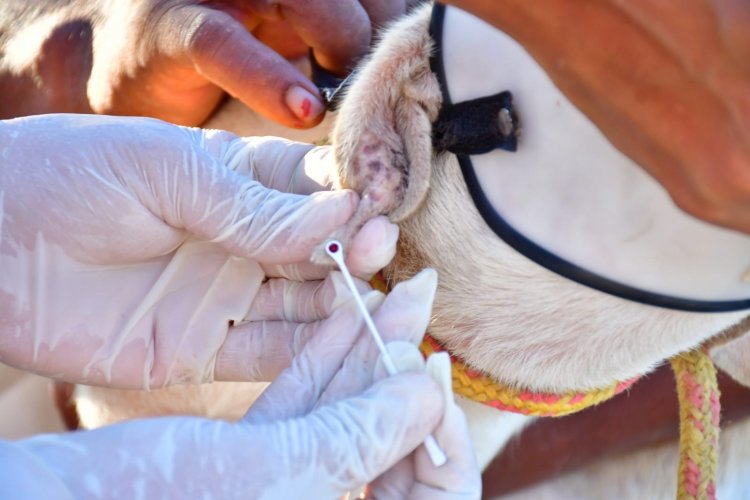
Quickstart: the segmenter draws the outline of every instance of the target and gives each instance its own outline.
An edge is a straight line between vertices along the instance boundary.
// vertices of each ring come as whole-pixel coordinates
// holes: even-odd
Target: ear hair
[[[352,82],[341,103],[332,136],[337,167],[338,181],[335,187],[355,190],[361,195],[360,203],[353,217],[331,236],[348,246],[352,238],[365,222],[378,215],[387,215],[394,222],[400,222],[416,211],[426,197],[430,182],[432,159],[432,122],[436,120],[442,101],[442,96],[437,78],[430,70],[429,63],[433,45],[428,29],[431,9],[429,3],[387,29],[375,50],[352,77]],[[323,263],[330,262],[322,247],[315,250],[311,258],[312,262]]]
[[[332,136],[336,154],[340,187],[354,189],[365,197],[372,193],[373,211],[388,215],[394,223],[403,220],[417,208],[426,195],[430,179],[432,156],[431,123],[436,119],[442,100],[438,81],[429,68],[429,59],[432,49],[432,41],[428,32],[429,8],[422,8],[395,25],[384,33],[381,42],[358,72],[342,104]]]

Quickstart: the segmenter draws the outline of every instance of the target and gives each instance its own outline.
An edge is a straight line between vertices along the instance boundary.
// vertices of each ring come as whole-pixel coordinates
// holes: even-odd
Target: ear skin
[[[442,101],[439,83],[429,67],[429,60],[433,45],[428,29],[430,16],[429,4],[394,24],[381,38],[381,42],[359,69],[341,104],[332,136],[338,171],[338,188],[353,189],[361,195],[360,207],[350,221],[333,236],[346,245],[366,221],[380,214],[388,215],[392,222],[400,222],[416,211],[425,198],[429,187],[433,154],[431,134],[433,122],[437,117]]]

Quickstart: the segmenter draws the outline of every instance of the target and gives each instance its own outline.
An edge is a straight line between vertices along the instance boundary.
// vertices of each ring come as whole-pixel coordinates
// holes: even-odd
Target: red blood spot
[[[330,243],[328,248],[330,253],[337,253],[339,250],[339,245],[335,243]]]
[[[302,117],[306,119],[307,118],[308,118],[311,112],[312,104],[310,100],[306,98],[302,101],[301,107]]]

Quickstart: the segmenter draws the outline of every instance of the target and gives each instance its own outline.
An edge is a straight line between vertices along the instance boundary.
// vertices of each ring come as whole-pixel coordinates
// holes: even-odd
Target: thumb
[[[300,194],[308,194],[318,191],[331,189],[337,178],[335,156],[330,146],[320,146],[274,137],[237,137],[225,132],[203,131],[205,147],[216,156],[219,161],[240,174],[251,176],[266,186],[284,192]]]
[[[313,249],[351,217],[358,203],[358,196],[352,191],[318,192],[308,196],[283,193],[266,188],[254,181],[237,183],[234,194],[226,196],[219,195],[214,199],[210,209],[190,230],[220,244],[234,255],[256,259],[262,264],[271,265],[299,262],[309,258]]]
[[[236,172],[227,167],[206,148],[204,133],[183,129],[191,142],[188,152],[177,147],[175,157],[146,169],[144,190],[152,201],[148,205],[173,227],[183,228],[205,239],[218,243],[234,255],[251,258],[268,265],[294,263],[308,259],[314,248],[352,217],[358,203],[358,195],[349,190],[314,193],[308,196],[280,192],[266,187],[249,175]]]
[[[182,129],[199,151],[186,161],[193,167],[180,169],[187,178],[180,184],[181,191],[168,190],[168,198],[185,193],[182,207],[176,206],[175,213],[192,218],[190,231],[219,242],[235,255],[252,257],[267,265],[307,262],[314,248],[351,218],[359,198],[353,191],[314,192],[326,188],[334,169],[329,149],[276,138],[243,138],[227,132],[212,130]],[[148,184],[153,187],[162,184],[161,179],[154,179]],[[312,193],[309,197],[290,193]],[[157,176],[164,172],[157,170]]]
[[[300,441],[278,449],[288,449],[288,463],[308,463],[313,470],[300,471],[317,481],[328,478],[329,497],[335,497],[372,481],[418,447],[439,422],[444,410],[442,392],[438,385],[430,376],[423,373],[398,374],[381,381],[360,395],[320,408],[301,421],[289,420],[283,425],[296,427],[296,432],[285,428],[284,436]],[[287,481],[292,489],[298,481]]]

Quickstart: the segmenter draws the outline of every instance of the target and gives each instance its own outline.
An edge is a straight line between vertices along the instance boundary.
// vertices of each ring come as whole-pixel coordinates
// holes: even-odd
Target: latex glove
[[[417,308],[402,309],[404,315],[392,313],[375,315],[374,321],[389,349],[393,362],[400,371],[428,371],[441,385],[446,404],[443,419],[433,433],[450,460],[438,469],[433,466],[423,446],[405,457],[381,476],[374,480],[369,490],[370,496],[378,499],[422,498],[432,500],[466,499],[479,498],[481,491],[481,475],[471,443],[465,416],[453,399],[450,360],[446,353],[440,356],[432,355],[426,365],[417,347],[423,339],[423,329],[412,326],[429,324],[431,309]],[[321,407],[334,403],[342,398],[353,397],[388,375],[371,336],[360,336],[352,348],[350,355],[344,361],[344,369],[335,374],[316,404]],[[397,285],[386,301],[398,300],[403,304],[410,302],[418,303],[425,290],[436,288],[434,270],[425,270],[410,281]],[[273,415],[274,408],[285,408],[284,392],[279,392],[279,400],[268,394],[250,410],[261,409]],[[300,390],[290,386],[289,394]],[[278,417],[288,416],[283,413],[274,415]]]
[[[418,448],[372,482],[368,490],[368,498],[379,499],[413,499],[440,500],[477,499],[481,497],[481,474],[471,442],[465,415],[455,401],[452,388],[451,362],[447,353],[436,353],[431,355],[426,362],[416,346],[412,343],[396,341],[387,345],[390,355],[399,372],[425,371],[441,384],[445,405],[445,410],[441,422],[432,433],[449,459],[443,466],[435,468],[424,446]],[[388,377],[384,366],[381,361],[378,365],[374,376],[377,381]]]
[[[319,325],[319,332],[310,340],[288,370],[282,373],[240,423],[236,424],[193,418],[164,418],[123,423],[93,431],[38,437],[5,446],[0,485],[6,493],[25,498],[63,498],[63,491],[76,498],[98,497],[117,498],[201,498],[208,495],[224,498],[289,498],[332,499],[381,475],[417,447],[436,428],[444,412],[443,389],[433,378],[422,372],[400,374],[371,384],[377,351],[354,349],[352,345],[369,339],[358,311],[350,300]],[[436,281],[434,271],[427,271],[396,287],[385,300],[375,291],[363,297],[380,329],[395,327],[388,331],[390,338],[405,339],[420,336],[428,323]],[[352,395],[339,392],[331,383],[339,377],[364,382],[364,390]],[[454,461],[451,444],[440,442],[449,453],[448,472]],[[326,393],[329,404],[321,399]]]
[[[0,118],[52,112],[100,113],[151,116],[184,125],[201,125],[228,92],[261,114],[287,126],[308,127],[316,124],[323,118],[323,105],[316,86],[298,69],[284,58],[312,53],[323,67],[338,74],[345,73],[368,49],[372,32],[380,25],[405,11],[404,0],[277,0],[228,0],[217,2],[198,2],[190,0],[71,0],[45,3],[16,1],[0,3],[0,20],[4,35],[0,45],[4,65],[0,63],[0,92],[6,99],[0,110]],[[34,4],[34,8],[18,8],[20,3]]]
[[[74,115],[54,115],[0,122],[0,339],[0,361],[20,368],[71,381],[130,388],[159,387],[175,383],[272,378],[286,367],[306,336],[305,324],[327,317],[344,287],[334,277],[320,282],[330,269],[314,267],[307,260],[312,248],[349,218],[357,205],[357,195],[349,191],[315,193],[310,196],[287,194],[262,186],[305,192],[322,187],[304,173],[326,159],[326,151],[281,140],[237,138],[230,133],[181,128],[155,120]],[[365,278],[387,263],[395,252],[397,228],[383,219],[371,221],[350,244],[348,263],[354,272]],[[292,282],[277,276],[303,277],[313,282]]]

